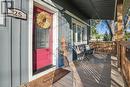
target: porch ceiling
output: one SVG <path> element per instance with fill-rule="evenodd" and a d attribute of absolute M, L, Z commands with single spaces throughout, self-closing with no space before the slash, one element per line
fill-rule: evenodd
<path fill-rule="evenodd" d="M 114 19 L 115 6 L 116 0 L 51 0 L 59 4 L 60 1 L 61 6 L 65 6 L 66 9 L 68 6 L 71 7 L 79 12 L 84 16 L 89 19 Z M 71 9 L 70 7 L 69 9 Z M 61 4 L 62 3 L 64 4 Z"/>
<path fill-rule="evenodd" d="M 85 15 L 91 17 L 89 18 L 98 19 L 114 19 L 114 15 L 115 7 L 116 0 L 70 0 L 72 4 L 73 3 L 83 14 L 87 14 Z"/>

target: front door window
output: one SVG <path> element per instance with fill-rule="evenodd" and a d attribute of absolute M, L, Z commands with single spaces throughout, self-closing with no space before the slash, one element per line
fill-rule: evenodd
<path fill-rule="evenodd" d="M 36 36 L 35 34 L 35 38 L 38 40 L 35 40 L 36 46 L 36 48 L 48 48 L 49 46 L 49 30 L 47 29 L 39 29 L 39 28 L 35 30 Z"/>

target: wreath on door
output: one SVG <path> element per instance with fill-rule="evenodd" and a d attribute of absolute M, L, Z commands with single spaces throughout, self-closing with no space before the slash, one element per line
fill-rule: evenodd
<path fill-rule="evenodd" d="M 41 12 L 37 14 L 36 18 L 36 22 L 38 26 L 39 27 L 45 29 L 49 29 L 51 25 L 51 21 L 52 22 L 50 14 L 46 12 Z"/>

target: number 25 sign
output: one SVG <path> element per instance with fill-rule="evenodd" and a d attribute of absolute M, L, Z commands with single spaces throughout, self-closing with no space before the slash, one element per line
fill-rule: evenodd
<path fill-rule="evenodd" d="M 20 10 L 15 8 L 9 8 L 8 10 L 8 14 L 6 15 L 20 19 L 27 20 L 27 14 Z"/>

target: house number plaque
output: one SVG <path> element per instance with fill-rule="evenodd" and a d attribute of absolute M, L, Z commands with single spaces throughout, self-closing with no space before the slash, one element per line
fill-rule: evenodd
<path fill-rule="evenodd" d="M 27 20 L 27 14 L 24 12 L 18 9 L 14 8 L 9 8 L 8 10 L 8 14 L 7 15 L 12 17 L 20 19 Z"/>

